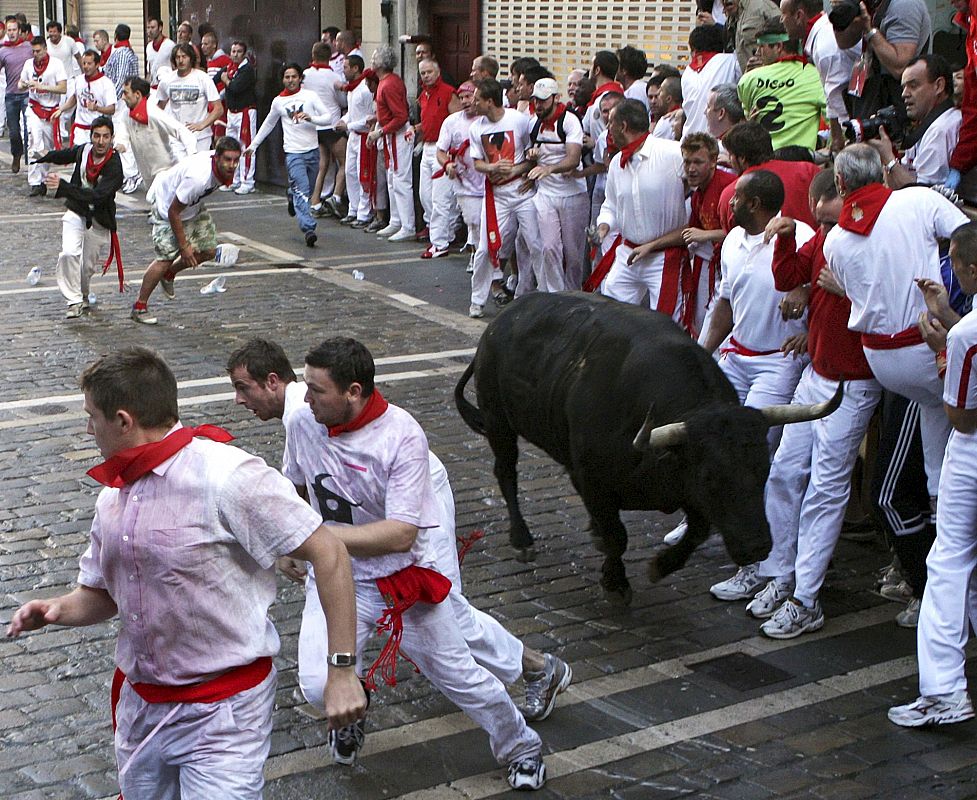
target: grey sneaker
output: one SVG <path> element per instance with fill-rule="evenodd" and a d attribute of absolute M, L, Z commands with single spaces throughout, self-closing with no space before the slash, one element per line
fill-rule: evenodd
<path fill-rule="evenodd" d="M 726 601 L 745 600 L 752 599 L 756 592 L 767 583 L 767 578 L 758 575 L 758 564 L 751 564 L 740 568 L 733 577 L 712 586 L 709 591 L 716 599 Z"/>
<path fill-rule="evenodd" d="M 524 673 L 526 692 L 526 701 L 520 710 L 526 720 L 532 722 L 544 720 L 549 716 L 555 706 L 557 695 L 563 692 L 572 681 L 572 670 L 566 662 L 550 654 L 546 654 L 544 671 L 537 673 Z"/>
<path fill-rule="evenodd" d="M 777 610 L 772 617 L 762 624 L 760 628 L 761 633 L 770 638 L 781 639 L 796 638 L 804 633 L 818 630 L 825 624 L 824 616 L 819 602 L 815 601 L 814 607 L 810 609 L 806 607 L 794 598 L 790 596 Z"/>
<path fill-rule="evenodd" d="M 358 752 L 363 746 L 365 739 L 365 720 L 360 719 L 337 730 L 331 729 L 328 733 L 328 743 L 332 757 L 336 763 L 349 766 L 355 763 Z"/>
<path fill-rule="evenodd" d="M 921 603 L 921 599 L 914 597 L 908 601 L 907 607 L 896 615 L 895 620 L 898 626 L 906 628 L 916 628 L 918 625 Z"/>
<path fill-rule="evenodd" d="M 540 753 L 522 760 L 509 763 L 507 777 L 509 785 L 515 790 L 530 791 L 541 789 L 546 781 L 546 770 Z"/>
<path fill-rule="evenodd" d="M 905 580 L 902 580 L 894 584 L 884 584 L 879 588 L 878 593 L 886 599 L 894 602 L 907 603 L 911 600 L 913 596 L 912 589 Z"/>
<path fill-rule="evenodd" d="M 482 305 L 471 303 L 469 310 L 469 317 L 475 319 L 482 318 L 484 315 L 483 307 Z"/>
<path fill-rule="evenodd" d="M 156 325 L 158 321 L 156 317 L 151 316 L 148 309 L 137 309 L 133 308 L 130 314 L 130 318 L 137 323 L 148 325 Z"/>
<path fill-rule="evenodd" d="M 164 277 L 160 280 L 160 285 L 165 296 L 170 300 L 175 299 L 175 281 L 172 279 L 168 279 Z"/>
<path fill-rule="evenodd" d="M 965 721 L 976 716 L 968 693 L 963 690 L 952 694 L 932 696 L 920 696 L 915 702 L 905 705 L 891 707 L 888 712 L 888 720 L 902 727 L 921 727 L 931 725 L 949 724 Z"/>
<path fill-rule="evenodd" d="M 794 589 L 794 581 L 789 578 L 773 578 L 767 584 L 753 599 L 746 607 L 746 612 L 756 619 L 766 619 L 772 616 L 780 605 L 791 596 Z"/>
<path fill-rule="evenodd" d="M 73 319 L 81 317 L 83 312 L 83 304 L 80 302 L 68 305 L 65 316 L 68 319 Z"/>

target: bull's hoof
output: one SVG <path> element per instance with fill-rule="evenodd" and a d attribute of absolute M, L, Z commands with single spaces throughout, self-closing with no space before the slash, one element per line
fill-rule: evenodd
<path fill-rule="evenodd" d="M 633 590 L 629 587 L 615 590 L 604 589 L 604 594 L 606 599 L 612 606 L 619 607 L 625 607 L 630 606 L 633 598 Z"/>
<path fill-rule="evenodd" d="M 516 548 L 516 557 L 517 561 L 524 563 L 535 561 L 536 556 L 535 547 L 529 547 L 527 548 Z"/>

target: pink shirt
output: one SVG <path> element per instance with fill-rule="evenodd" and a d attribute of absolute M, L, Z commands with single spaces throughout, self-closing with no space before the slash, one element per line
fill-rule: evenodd
<path fill-rule="evenodd" d="M 319 515 L 297 495 L 289 481 L 262 460 L 234 447 L 198 438 L 166 462 L 124 489 L 104 488 L 98 497 L 89 547 L 80 560 L 79 584 L 106 590 L 118 606 L 120 624 L 115 662 L 132 681 L 171 685 L 189 684 L 279 651 L 279 638 L 266 612 L 276 596 L 275 558 L 295 550 L 321 523 Z"/>

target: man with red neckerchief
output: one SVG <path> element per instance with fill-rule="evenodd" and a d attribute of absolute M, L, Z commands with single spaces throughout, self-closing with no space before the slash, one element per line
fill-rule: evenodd
<path fill-rule="evenodd" d="M 206 73 L 214 82 L 223 103 L 225 94 L 225 86 L 221 79 L 221 72 L 231 65 L 231 59 L 219 46 L 217 35 L 212 31 L 208 31 L 202 35 L 200 46 Z M 222 116 L 213 123 L 213 135 L 215 140 L 227 134 L 227 107 L 225 102 Z"/>
<path fill-rule="evenodd" d="M 213 220 L 201 201 L 221 186 L 231 184 L 241 156 L 241 144 L 229 137 L 222 137 L 216 144 L 216 149 L 189 156 L 157 176 L 147 193 L 147 200 L 154 205 L 151 214 L 155 259 L 145 272 L 137 301 L 133 305 L 130 317 L 136 323 L 156 325 L 158 319 L 149 314 L 148 301 L 157 284 L 161 284 L 168 299 L 175 298 L 175 277 L 178 272 L 212 259 L 216 253 L 217 235 Z"/>
<path fill-rule="evenodd" d="M 907 187 L 894 192 L 883 186 L 883 167 L 876 151 L 864 143 L 846 147 L 835 160 L 835 180 L 844 202 L 839 222 L 826 237 L 823 249 L 828 265 L 852 304 L 849 328 L 861 333 L 864 353 L 874 375 L 884 388 L 919 404 L 920 426 L 929 495 L 935 503 L 943 456 L 950 429 L 943 407 L 943 387 L 932 356 L 917 327 L 917 319 L 926 309 L 924 298 L 916 288 L 915 280 L 924 279 L 942 283 L 938 239 L 947 238 L 969 219 L 942 195 L 924 187 Z"/>
<path fill-rule="evenodd" d="M 67 89 L 67 76 L 60 61 L 48 56 L 45 39 L 37 36 L 32 43 L 33 59 L 24 65 L 19 87 L 28 89 L 28 109 L 27 114 L 28 136 L 28 152 L 36 154 L 60 147 L 60 131 L 57 119 L 52 122 L 52 117 Z M 28 165 L 28 182 L 31 187 L 29 196 L 43 196 L 47 190 L 44 181 L 48 173 L 48 166 L 37 163 L 32 157 Z"/>
<path fill-rule="evenodd" d="M 112 81 L 115 88 L 116 100 L 114 122 L 117 128 L 124 126 L 127 115 L 127 108 L 122 98 L 126 82 L 133 77 L 138 77 L 139 71 L 138 59 L 129 42 L 131 31 L 128 25 L 118 24 L 114 33 L 114 43 L 111 54 L 104 67 L 105 74 Z M 122 192 L 129 194 L 135 192 L 141 181 L 139 169 L 132 154 L 127 149 L 120 152 L 123 165 L 125 180 Z"/>
<path fill-rule="evenodd" d="M 160 67 L 168 67 L 170 63 L 170 58 L 175 42 L 165 35 L 162 21 L 158 18 L 152 17 L 147 21 L 146 31 L 147 35 L 146 55 L 147 73 L 146 77 L 153 90 L 157 89 L 159 81 L 158 72 Z"/>
<path fill-rule="evenodd" d="M 420 164 L 420 199 L 423 209 L 425 225 L 429 230 L 434 227 L 433 175 L 440 169 L 437 158 L 437 143 L 443 123 L 450 113 L 455 94 L 454 87 L 443 80 L 440 67 L 436 61 L 427 59 L 419 63 L 421 87 L 418 97 L 420 109 L 420 124 L 413 129 L 423 142 L 423 152 Z"/>
<path fill-rule="evenodd" d="M 681 77 L 682 106 L 685 118 L 683 134 L 709 131 L 706 110 L 710 94 L 714 87 L 728 83 L 736 83 L 742 75 L 734 53 L 723 53 L 724 43 L 723 32 L 719 26 L 696 26 L 689 35 L 688 41 L 691 57 Z"/>
<path fill-rule="evenodd" d="M 224 102 L 227 109 L 227 134 L 239 141 L 246 152 L 258 128 L 257 121 L 257 99 L 256 90 L 257 76 L 254 66 L 248 57 L 248 47 L 244 41 L 233 41 L 230 48 L 230 64 L 218 75 L 224 85 Z M 233 190 L 236 194 L 243 195 L 254 192 L 255 180 L 255 159 L 249 154 L 245 154 L 241 160 L 233 182 L 227 191 Z"/>
<path fill-rule="evenodd" d="M 62 246 L 57 265 L 57 278 L 59 287 L 68 304 L 66 318 L 74 319 L 89 311 L 89 284 L 91 275 L 101 266 L 103 270 L 116 258 L 122 288 L 122 267 L 117 235 L 115 195 L 124 181 L 121 159 L 113 149 L 114 126 L 110 117 L 100 116 L 92 123 L 90 144 L 80 145 L 64 150 L 53 150 L 38 158 L 38 162 L 64 165 L 74 163 L 74 171 L 70 181 L 63 181 L 55 172 L 45 176 L 45 185 L 55 192 L 55 198 L 65 198 L 67 210 L 62 218 Z M 107 245 L 110 249 L 109 260 L 101 263 Z"/>
<path fill-rule="evenodd" d="M 89 431 L 106 461 L 88 473 L 105 486 L 97 499 L 89 546 L 80 560 L 78 586 L 65 596 L 28 602 L 14 614 L 6 635 L 13 636 L 51 624 L 83 627 L 119 617 L 112 709 L 120 787 L 126 799 L 230 797 L 257 800 L 262 794 L 264 764 L 269 752 L 277 677 L 272 661 L 281 643 L 267 612 L 276 595 L 275 559 L 287 555 L 310 560 L 322 576 L 320 602 L 327 618 L 330 652 L 337 663 L 350 658 L 355 650 L 355 601 L 347 550 L 278 472 L 259 459 L 225 443 L 234 437 L 216 426 L 184 427 L 179 423 L 176 378 L 161 357 L 143 348 L 129 348 L 101 357 L 80 376 Z M 339 666 L 330 669 L 324 702 L 331 725 L 339 727 L 363 715 L 367 702 L 354 670 Z"/>
<path fill-rule="evenodd" d="M 90 131 L 93 120 L 102 115 L 110 116 L 114 114 L 117 99 L 114 84 L 100 69 L 98 52 L 88 49 L 82 56 L 82 75 L 74 81 L 74 90 L 63 106 L 53 113 L 52 119 L 57 119 L 75 109 L 75 116 L 70 129 L 69 145 L 74 145 L 90 142 Z"/>
<path fill-rule="evenodd" d="M 626 89 L 615 79 L 620 68 L 620 63 L 617 56 L 613 51 L 597 51 L 594 57 L 589 77 L 594 81 L 595 89 L 586 109 L 582 122 L 584 132 L 594 141 L 606 128 L 606 122 L 601 118 L 599 100 L 607 92 L 618 92 L 624 96 Z"/>

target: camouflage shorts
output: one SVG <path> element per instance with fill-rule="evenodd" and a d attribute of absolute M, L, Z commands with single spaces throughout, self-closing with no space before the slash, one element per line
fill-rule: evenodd
<path fill-rule="evenodd" d="M 215 250 L 218 244 L 216 228 L 208 211 L 204 210 L 191 220 L 184 221 L 185 238 L 194 251 L 200 253 Z M 173 261 L 178 257 L 180 252 L 177 240 L 168 220 L 161 220 L 154 210 L 152 235 L 155 252 L 158 259 L 166 261 Z"/>

